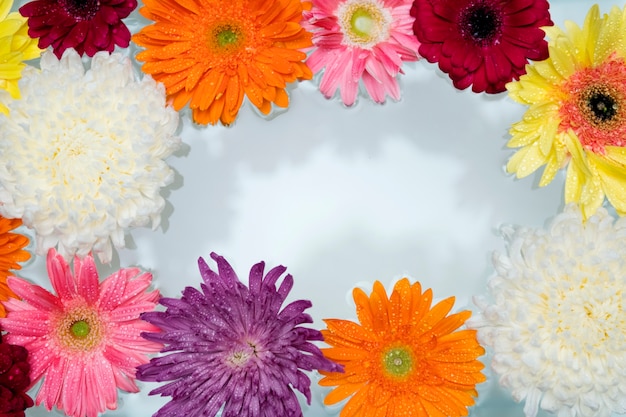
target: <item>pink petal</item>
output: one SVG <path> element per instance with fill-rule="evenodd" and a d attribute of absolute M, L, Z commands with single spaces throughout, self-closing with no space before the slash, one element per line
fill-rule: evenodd
<path fill-rule="evenodd" d="M 26 302 L 31 305 L 34 309 L 49 311 L 51 311 L 64 308 L 61 300 L 48 291 L 41 287 L 30 283 L 23 279 L 11 276 L 7 278 L 7 284 L 12 291 L 24 300 L 24 301 L 20 303 Z M 17 302 L 5 303 L 10 308 L 21 301 L 15 301 Z"/>
<path fill-rule="evenodd" d="M 64 383 L 64 379 L 67 369 L 67 359 L 58 357 L 55 357 L 49 367 L 36 398 L 37 405 L 43 404 L 48 410 L 59 403 L 61 396 L 61 391 Z"/>
<path fill-rule="evenodd" d="M 80 296 L 82 296 L 89 305 L 93 305 L 99 298 L 99 276 L 93 257 L 90 254 L 81 260 L 79 257 L 75 257 L 74 262 L 74 273 L 77 283 L 77 291 Z"/>
<path fill-rule="evenodd" d="M 62 256 L 58 254 L 54 248 L 53 248 L 48 251 L 47 258 L 47 268 L 51 283 L 56 293 L 61 300 L 65 301 L 74 299 L 77 293 L 75 281 L 68 264 Z"/>
<path fill-rule="evenodd" d="M 22 336 L 33 338 L 42 337 L 49 333 L 49 327 L 47 321 L 49 317 L 48 313 L 40 310 L 34 309 L 28 304 L 16 300 L 16 304 L 22 305 L 28 307 L 19 311 L 19 314 L 12 314 L 17 310 L 11 310 L 9 315 L 5 318 L 0 320 L 1 326 L 3 330 Z"/>
<path fill-rule="evenodd" d="M 132 268 L 128 269 L 122 269 L 109 276 L 101 283 L 100 292 L 100 298 L 97 304 L 103 311 L 111 311 L 119 305 L 121 301 L 121 297 L 120 294 L 124 294 L 129 277 L 130 274 L 136 273 L 136 268 Z"/>
<path fill-rule="evenodd" d="M 19 338 L 15 338 L 17 343 L 23 345 L 29 352 L 28 360 L 31 367 L 30 373 L 31 381 L 31 385 L 34 385 L 52 365 L 53 362 L 57 360 L 56 356 L 50 354 L 49 343 L 49 337 L 34 340 L 32 343 L 24 344 L 19 343 Z M 15 343 L 11 341 L 15 339 L 6 339 L 10 343 Z"/>
<path fill-rule="evenodd" d="M 103 356 L 99 356 L 92 364 L 87 374 L 90 384 L 95 383 L 99 388 L 96 393 L 97 397 L 92 399 L 100 404 L 100 407 L 103 403 L 106 408 L 113 409 L 117 409 L 117 393 L 113 367 L 109 361 Z M 94 392 L 88 385 L 87 392 Z M 104 411 L 105 407 L 101 407 L 99 411 Z M 97 412 L 94 412 L 93 416 L 97 417 Z"/>

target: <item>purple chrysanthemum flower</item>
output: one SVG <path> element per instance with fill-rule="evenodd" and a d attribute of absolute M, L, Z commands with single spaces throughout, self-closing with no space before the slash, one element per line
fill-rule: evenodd
<path fill-rule="evenodd" d="M 162 352 L 175 352 L 154 359 L 138 368 L 137 378 L 146 381 L 173 381 L 150 392 L 173 398 L 156 413 L 155 417 L 178 416 L 214 416 L 223 407 L 222 417 L 303 416 L 300 406 L 292 387 L 302 392 L 310 403 L 310 380 L 304 372 L 314 370 L 341 371 L 341 367 L 325 358 L 319 349 L 310 341 L 323 340 L 318 330 L 299 326 L 304 323 L 312 323 L 312 318 L 303 311 L 312 306 L 309 300 L 295 301 L 280 309 L 294 283 L 289 273 L 277 289 L 277 281 L 286 270 L 283 266 L 274 267 L 263 277 L 264 262 L 257 263 L 250 269 L 249 288 L 240 282 L 234 270 L 223 257 L 212 252 L 211 257 L 217 262 L 218 272 L 214 272 L 201 257 L 198 262 L 204 282 L 200 290 L 190 287 L 185 288 L 181 299 L 162 298 L 160 303 L 167 307 L 166 311 L 144 313 L 143 319 L 161 328 L 162 333 L 145 333 L 144 338 L 166 345 Z"/>

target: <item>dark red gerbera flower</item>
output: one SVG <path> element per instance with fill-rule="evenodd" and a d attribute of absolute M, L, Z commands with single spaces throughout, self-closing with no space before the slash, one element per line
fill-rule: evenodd
<path fill-rule="evenodd" d="M 28 18 L 29 36 L 39 39 L 38 47 L 45 48 L 51 45 L 56 56 L 60 58 L 66 49 L 73 48 L 81 55 L 85 54 L 92 56 L 99 51 L 105 51 L 112 52 L 117 44 L 124 48 L 128 46 L 130 41 L 130 32 L 121 19 L 127 17 L 137 6 L 137 0 L 35 0 L 24 5 L 18 10 L 22 15 Z"/>
<path fill-rule="evenodd" d="M 525 74 L 525 66 L 529 60 L 542 60 L 548 58 L 548 50 L 544 32 L 540 27 L 553 25 L 548 11 L 549 5 L 547 0 L 414 0 L 411 15 L 415 17 L 414 32 L 420 43 L 419 54 L 432 63 L 437 62 L 441 70 L 448 74 L 456 88 L 465 89 L 471 85 L 474 92 L 498 93 L 505 91 L 505 84 Z"/>
<path fill-rule="evenodd" d="M 33 406 L 33 401 L 25 392 L 29 387 L 31 381 L 29 376 L 30 368 L 27 358 L 27 350 L 23 347 L 2 342 L 2 337 L 0 333 L 0 416 L 5 417 L 25 417 L 25 409 Z"/>

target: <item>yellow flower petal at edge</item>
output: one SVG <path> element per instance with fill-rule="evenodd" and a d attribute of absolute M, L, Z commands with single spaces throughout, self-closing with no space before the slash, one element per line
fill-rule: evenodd
<path fill-rule="evenodd" d="M 526 177 L 543 166 L 544 170 L 539 185 L 543 187 L 553 180 L 558 171 L 566 167 L 565 203 L 579 203 L 585 218 L 592 215 L 607 199 L 621 215 L 626 213 L 626 159 L 623 155 L 626 144 L 626 11 L 614 6 L 609 13 L 601 16 L 596 4 L 590 9 L 582 28 L 571 22 L 565 22 L 565 30 L 555 27 L 544 28 L 549 39 L 549 59 L 527 65 L 527 73 L 518 80 L 507 84 L 508 95 L 516 101 L 529 107 L 521 120 L 511 127 L 509 147 L 518 149 L 507 164 L 507 170 L 520 178 Z"/>
<path fill-rule="evenodd" d="M 335 319 L 326 319 L 327 329 L 322 330 L 325 342 L 332 347 L 322 349 L 324 356 L 344 366 L 344 373 L 321 372 L 324 376 L 318 384 L 335 388 L 324 399 L 325 404 L 333 404 L 349 398 L 341 412 L 340 417 L 448 416 L 466 416 L 476 394 L 475 385 L 486 380 L 481 371 L 484 365 L 477 359 L 485 350 L 477 343 L 475 330 L 458 330 L 470 316 L 472 312 L 464 311 L 449 315 L 454 303 L 453 296 L 431 307 L 432 290 L 423 291 L 419 283 L 410 284 L 406 277 L 396 284 L 389 298 L 382 284 L 376 280 L 370 296 L 357 288 L 353 292 L 359 323 Z"/>
<path fill-rule="evenodd" d="M 137 60 L 145 62 L 142 70 L 165 85 L 167 94 L 177 111 L 189 104 L 195 122 L 202 124 L 214 124 L 219 121 L 226 126 L 234 122 L 245 97 L 264 114 L 269 114 L 273 104 L 279 107 L 287 107 L 289 102 L 285 89 L 287 84 L 299 80 L 311 79 L 312 73 L 303 61 L 307 56 L 301 49 L 312 46 L 311 35 L 298 24 L 302 18 L 303 4 L 298 0 L 146 0 L 140 14 L 156 23 L 145 27 L 133 37 L 133 41 L 146 49 L 137 55 Z"/>
<path fill-rule="evenodd" d="M 40 56 L 42 51 L 37 45 L 37 39 L 33 39 L 28 36 L 28 32 L 27 19 L 23 17 L 17 12 L 9 12 L 13 4 L 12 0 L 0 0 L 0 90 L 6 90 L 13 99 L 20 98 L 18 82 L 21 77 L 22 70 L 26 65 L 23 61 L 34 59 Z M 6 97 L 0 96 L 0 112 L 8 114 L 8 109 L 2 101 Z"/>
<path fill-rule="evenodd" d="M 6 311 L 2 302 L 18 296 L 7 286 L 7 277 L 11 274 L 10 270 L 16 270 L 22 268 L 17 262 L 23 262 L 30 259 L 30 253 L 22 249 L 29 244 L 29 238 L 23 235 L 10 232 L 14 229 L 22 225 L 21 219 L 8 219 L 0 216 L 0 317 L 6 317 Z"/>

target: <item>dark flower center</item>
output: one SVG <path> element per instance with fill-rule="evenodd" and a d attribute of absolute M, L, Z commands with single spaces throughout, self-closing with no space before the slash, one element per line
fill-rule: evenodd
<path fill-rule="evenodd" d="M 462 11 L 459 23 L 461 32 L 464 37 L 472 40 L 482 45 L 489 45 L 494 43 L 497 39 L 501 31 L 502 21 L 500 11 L 489 5 L 484 3 L 475 3 Z"/>
<path fill-rule="evenodd" d="M 99 10 L 100 6 L 100 0 L 62 0 L 62 4 L 69 15 L 73 17 L 77 21 L 90 20 L 96 15 Z"/>
<path fill-rule="evenodd" d="M 618 101 L 609 93 L 602 91 L 591 91 L 589 95 L 585 99 L 588 108 L 590 113 L 589 115 L 598 123 L 604 123 L 612 120 L 616 115 L 618 111 Z"/>

